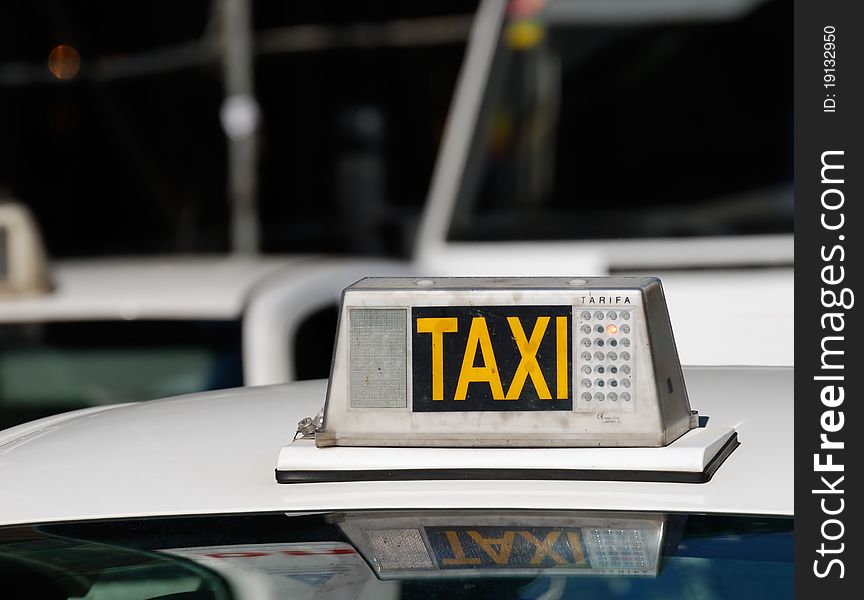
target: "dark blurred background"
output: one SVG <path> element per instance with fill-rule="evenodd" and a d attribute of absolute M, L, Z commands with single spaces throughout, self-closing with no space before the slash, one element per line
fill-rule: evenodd
<path fill-rule="evenodd" d="M 406 257 L 410 256 L 477 0 L 326 0 L 278 2 L 259 0 L 194 0 L 133 5 L 102 0 L 13 0 L 0 3 L 0 199 L 16 198 L 33 210 L 52 257 L 181 253 L 276 253 L 319 252 Z M 540 50 L 510 64 L 510 87 L 487 94 L 490 154 L 467 168 L 485 173 L 478 198 L 461 198 L 450 235 L 456 240 L 660 237 L 791 233 L 791 3 L 774 0 L 754 3 L 737 19 L 714 23 L 710 19 L 649 26 L 576 24 L 549 28 L 550 53 Z M 519 132 L 501 129 L 517 116 L 558 118 L 557 103 L 522 98 L 546 54 L 552 69 L 561 61 L 560 124 L 549 144 L 556 155 L 519 156 Z M 543 169 L 557 161 L 555 190 L 528 204 L 573 209 L 567 219 L 553 210 L 546 221 L 507 208 L 525 200 L 525 190 L 513 183 L 521 162 Z M 615 202 L 573 205 L 574 198 L 607 197 L 609 181 L 615 181 Z"/>
<path fill-rule="evenodd" d="M 63 410 L 249 384 L 246 348 L 273 347 L 294 348 L 294 358 L 256 384 L 298 379 L 328 376 L 337 311 L 331 299 L 304 316 L 296 331 L 274 329 L 245 338 L 247 307 L 267 287 L 257 285 L 278 268 L 283 284 L 295 276 L 283 254 L 309 253 L 409 257 L 412 251 L 477 4 L 477 0 L 290 0 L 196 0 L 134 4 L 101 0 L 6 0 L 0 4 L 0 210 L 15 199 L 33 211 L 51 258 L 91 259 L 40 262 L 41 252 L 4 242 L 5 224 L 0 220 L 0 276 L 7 263 L 33 276 L 0 300 L 0 428 Z M 454 209 L 440 236 L 470 250 L 472 241 L 595 240 L 609 270 L 734 267 L 784 269 L 773 281 L 792 283 L 792 4 L 788 0 L 643 2 L 635 19 L 627 3 L 560 2 L 538 18 L 545 0 L 507 0 L 487 73 L 470 81 L 484 85 L 475 122 L 452 196 L 437 196 L 435 210 Z M 679 263 L 651 250 L 668 238 L 688 238 L 757 243 L 729 262 L 708 244 Z M 464 276 L 473 266 L 456 252 L 441 259 L 442 272 Z M 765 302 L 780 330 L 791 330 L 791 313 Z M 644 240 L 638 251 L 611 252 L 613 239 Z M 15 248 L 15 260 L 6 261 L 6 246 Z M 230 299 L 212 309 L 209 298 Z"/>
<path fill-rule="evenodd" d="M 237 92 L 236 76 L 248 71 L 259 118 L 251 156 L 239 160 L 254 165 L 255 187 L 247 193 L 258 200 L 259 248 L 265 252 L 320 251 L 406 256 L 425 197 L 476 2 L 472 0 L 416 0 L 251 2 L 245 65 L 242 23 L 226 14 L 233 0 L 131 3 L 102 0 L 7 0 L 0 4 L 0 195 L 21 200 L 34 211 L 52 257 L 181 252 L 219 252 L 231 250 L 230 202 L 229 142 L 219 116 L 227 94 Z M 256 114 L 242 103 L 234 119 Z M 240 49 L 227 42 L 240 29 Z M 231 76 L 226 63 L 237 56 Z"/>

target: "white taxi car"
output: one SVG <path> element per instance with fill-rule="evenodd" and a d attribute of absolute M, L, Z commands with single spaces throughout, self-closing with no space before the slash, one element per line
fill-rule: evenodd
<path fill-rule="evenodd" d="M 414 250 L 418 273 L 446 276 L 651 274 L 663 277 L 682 360 L 688 365 L 793 365 L 793 289 L 792 98 L 792 4 L 783 0 L 511 0 L 483 0 L 479 3 Z M 759 343 L 741 344 L 740 331 L 759 330 Z M 750 53 L 758 54 L 765 68 L 758 73 L 748 68 Z M 753 93 L 764 100 L 754 107 Z"/>
<path fill-rule="evenodd" d="M 93 408 L 55 416 L 0 432 L 0 563 L 4 592 L 24 597 L 55 598 L 550 598 L 789 597 L 792 592 L 792 415 L 787 409 L 793 391 L 790 368 L 680 367 L 660 283 L 652 278 L 546 279 L 366 279 L 345 290 L 331 379 L 204 393 L 157 401 Z"/>

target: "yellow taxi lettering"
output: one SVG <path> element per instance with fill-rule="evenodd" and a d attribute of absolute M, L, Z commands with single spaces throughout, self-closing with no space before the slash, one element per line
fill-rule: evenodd
<path fill-rule="evenodd" d="M 464 356 L 455 394 L 455 400 L 466 400 L 468 384 L 478 382 L 488 383 L 494 400 L 501 400 L 505 398 L 489 333 L 485 318 L 481 317 L 474 317 L 470 328 Z M 479 367 L 474 366 L 478 345 L 482 354 L 483 365 Z"/>
<path fill-rule="evenodd" d="M 432 400 L 439 401 L 444 400 L 444 384 L 443 380 L 444 358 L 443 337 L 445 333 L 455 333 L 458 329 L 458 321 L 456 317 L 450 318 L 417 318 L 417 333 L 432 333 Z"/>
<path fill-rule="evenodd" d="M 506 318 L 521 356 L 520 361 L 506 396 L 506 400 L 515 400 L 519 398 L 526 379 L 530 375 L 539 398 L 544 400 L 551 399 L 551 395 L 537 360 L 536 355 L 551 317 L 545 316 L 537 318 L 530 340 L 527 339 L 520 321 L 516 316 Z"/>
<path fill-rule="evenodd" d="M 442 564 L 446 566 L 453 565 L 467 565 L 480 564 L 481 560 L 480 558 L 476 558 L 466 557 L 464 550 L 459 539 L 456 531 L 446 531 L 445 534 L 453 554 L 453 558 L 446 558 L 442 560 Z"/>
<path fill-rule="evenodd" d="M 504 532 L 503 537 L 499 538 L 485 538 L 477 531 L 467 531 L 469 536 L 496 564 L 503 565 L 508 564 L 512 550 L 513 543 L 515 539 L 516 533 L 511 531 Z"/>
<path fill-rule="evenodd" d="M 569 395 L 568 368 L 568 319 L 564 316 L 558 316 L 556 319 L 556 365 L 557 376 L 556 398 L 566 400 Z"/>
<path fill-rule="evenodd" d="M 530 562 L 531 565 L 539 565 L 546 558 L 548 558 L 558 565 L 566 564 L 566 560 L 554 551 L 553 547 L 560 536 L 560 531 L 551 531 L 542 542 L 530 532 L 526 531 L 520 531 L 520 535 L 527 541 L 535 547 L 535 552 Z"/>

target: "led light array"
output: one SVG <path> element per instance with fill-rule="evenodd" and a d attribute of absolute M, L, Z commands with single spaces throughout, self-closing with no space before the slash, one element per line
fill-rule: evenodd
<path fill-rule="evenodd" d="M 578 312 L 576 338 L 578 351 L 577 362 L 577 407 L 581 409 L 599 409 L 601 404 L 604 410 L 631 411 L 633 403 L 633 386 L 635 365 L 633 361 L 636 313 L 631 309 L 582 310 Z"/>

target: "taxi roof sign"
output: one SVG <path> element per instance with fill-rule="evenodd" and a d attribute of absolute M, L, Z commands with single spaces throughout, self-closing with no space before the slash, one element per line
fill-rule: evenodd
<path fill-rule="evenodd" d="M 294 441 L 279 452 L 275 479 L 280 483 L 436 479 L 543 479 L 706 483 L 739 444 L 734 428 L 701 426 L 690 406 L 660 282 L 654 277 L 606 277 L 602 278 L 525 278 L 365 279 L 345 289 L 327 399 L 321 414 L 300 421 Z"/>
<path fill-rule="evenodd" d="M 650 277 L 601 277 L 597 278 L 367 278 L 345 289 L 334 360 L 322 424 L 315 432 L 316 446 L 520 447 L 663 447 L 698 425 L 690 406 L 660 281 Z"/>

